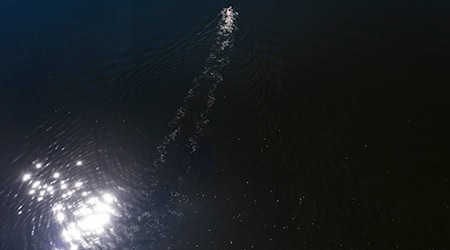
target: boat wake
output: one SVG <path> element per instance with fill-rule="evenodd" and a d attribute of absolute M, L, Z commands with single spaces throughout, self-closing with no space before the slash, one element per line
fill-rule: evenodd
<path fill-rule="evenodd" d="M 234 36 L 233 32 L 237 29 L 235 22 L 238 13 L 231 6 L 223 9 L 220 13 L 220 20 L 217 27 L 217 35 L 214 43 L 211 48 L 203 70 L 198 76 L 193 79 L 194 86 L 185 94 L 183 105 L 179 107 L 173 120 L 169 124 L 172 129 L 157 148 L 158 156 L 153 165 L 157 167 L 165 163 L 169 145 L 182 133 L 183 127 L 183 121 L 191 110 L 192 104 L 196 98 L 202 98 L 201 93 L 206 91 L 206 99 L 201 112 L 191 125 L 194 127 L 188 139 L 186 146 L 190 148 L 190 153 L 195 152 L 199 148 L 198 139 L 203 132 L 205 127 L 209 122 L 209 114 L 216 100 L 215 95 L 216 89 L 223 80 L 222 73 L 224 67 L 229 64 L 229 60 L 230 51 L 233 47 L 234 43 Z"/>

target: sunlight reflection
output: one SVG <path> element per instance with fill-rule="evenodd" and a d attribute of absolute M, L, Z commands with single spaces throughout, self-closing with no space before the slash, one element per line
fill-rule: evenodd
<path fill-rule="evenodd" d="M 65 223 L 62 233 L 64 240 L 71 245 L 75 245 L 84 247 L 88 247 L 86 244 L 86 239 L 94 241 L 108 229 L 111 229 L 110 224 L 112 216 L 116 215 L 114 210 L 111 204 L 107 204 L 108 201 L 112 202 L 116 199 L 109 194 L 103 194 L 103 197 L 109 197 L 106 199 L 100 200 L 99 198 L 94 196 L 87 199 L 88 200 L 83 200 L 76 204 L 77 208 L 70 212 L 73 218 L 73 220 L 69 223 Z M 54 211 L 56 214 L 57 220 L 62 224 L 66 217 L 58 210 L 63 210 L 64 206 L 59 204 Z"/>
<path fill-rule="evenodd" d="M 112 195 L 111 195 L 108 193 L 107 193 L 103 195 L 103 198 L 106 202 L 111 203 L 116 200 L 115 199 Z"/>
<path fill-rule="evenodd" d="M 55 180 L 50 180 L 47 184 L 45 179 L 37 180 L 33 180 L 33 173 L 25 173 L 22 177 L 22 181 L 28 181 L 29 189 L 28 194 L 38 201 L 50 206 L 54 217 L 54 221 L 60 225 L 61 229 L 61 238 L 67 245 L 68 249 L 89 249 L 99 244 L 100 237 L 107 232 L 112 233 L 113 218 L 119 216 L 117 212 L 117 198 L 108 192 L 99 192 L 96 190 L 84 190 L 89 186 L 89 182 L 78 180 L 72 180 L 68 178 L 60 181 L 58 186 Z M 60 178 L 61 174 L 55 171 L 49 178 L 54 179 Z M 42 163 L 34 164 L 36 168 L 42 168 Z M 77 161 L 76 165 L 81 166 L 83 161 Z M 19 208 L 18 214 L 22 213 L 21 208 Z"/>
<path fill-rule="evenodd" d="M 40 181 L 37 181 L 32 184 L 32 188 L 35 188 L 39 186 L 40 185 Z"/>
<path fill-rule="evenodd" d="M 56 214 L 56 219 L 60 222 L 62 222 L 65 218 L 64 214 L 60 212 Z"/>
<path fill-rule="evenodd" d="M 27 173 L 23 175 L 23 181 L 27 181 L 31 179 L 31 174 L 29 173 Z"/>

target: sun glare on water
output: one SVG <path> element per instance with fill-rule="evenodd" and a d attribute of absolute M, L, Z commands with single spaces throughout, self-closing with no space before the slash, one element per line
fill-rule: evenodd
<path fill-rule="evenodd" d="M 64 249 L 89 249 L 99 244 L 103 235 L 113 231 L 113 226 L 114 218 L 119 216 L 117 198 L 109 192 L 100 192 L 97 190 L 88 190 L 88 182 L 81 180 L 71 180 L 70 176 L 64 176 L 65 173 L 55 172 L 46 180 L 36 180 L 32 173 L 27 173 L 23 174 L 22 179 L 23 183 L 27 185 L 30 198 L 39 202 L 48 205 L 53 217 L 55 223 L 59 224 L 61 240 L 69 247 Z M 36 169 L 40 169 L 44 166 L 40 163 L 35 165 Z M 74 166 L 81 166 L 83 162 L 77 161 Z M 24 213 L 19 209 L 18 214 Z"/>

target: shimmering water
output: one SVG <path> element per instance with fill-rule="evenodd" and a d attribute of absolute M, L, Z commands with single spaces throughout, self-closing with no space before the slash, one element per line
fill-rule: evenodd
<path fill-rule="evenodd" d="M 448 155 L 450 94 L 448 70 L 450 55 L 450 4 L 444 1 L 305 2 L 277 1 L 222 2 L 136 1 L 85 2 L 75 1 L 26 3 L 7 0 L 0 4 L 0 127 L 0 249 L 399 249 L 446 249 L 450 244 L 450 176 Z"/>

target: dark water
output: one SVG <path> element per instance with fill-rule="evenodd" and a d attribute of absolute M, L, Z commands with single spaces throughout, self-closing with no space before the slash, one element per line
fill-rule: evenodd
<path fill-rule="evenodd" d="M 29 2 L 6 0 L 0 3 L 0 241 L 0 249 L 362 249 L 448 249 L 450 245 L 450 132 L 450 1 L 248 1 L 239 2 L 209 1 L 192 2 L 172 1 L 48 1 Z M 223 9 L 231 5 L 235 9 L 229 13 Z"/>

